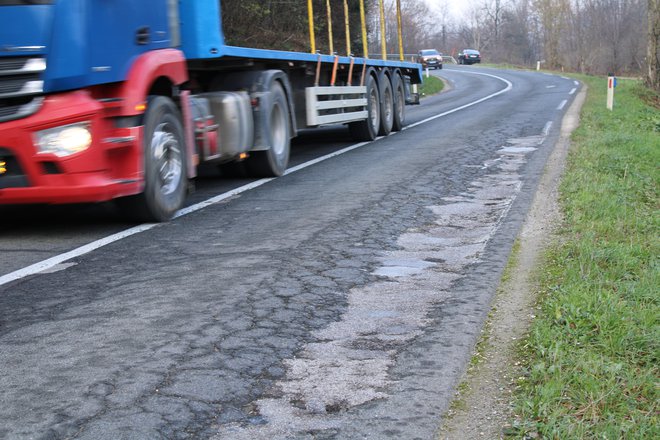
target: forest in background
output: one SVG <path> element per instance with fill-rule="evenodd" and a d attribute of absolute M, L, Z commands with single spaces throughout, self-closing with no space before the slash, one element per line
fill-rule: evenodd
<path fill-rule="evenodd" d="M 435 48 L 447 55 L 454 55 L 461 49 L 469 48 L 481 50 L 483 61 L 533 67 L 540 61 L 543 68 L 591 74 L 644 75 L 648 83 L 658 89 L 660 18 L 659 0 L 475 0 L 461 17 L 454 17 L 448 12 L 450 0 L 436 0 L 436 7 L 432 9 L 422 0 L 401 0 L 404 51 L 408 58 L 422 48 Z M 310 51 L 307 0 L 222 0 L 224 33 L 228 44 L 281 50 Z M 326 0 L 313 0 L 316 49 L 323 53 L 330 53 Z M 344 0 L 330 0 L 334 51 L 346 56 Z M 379 0 L 365 0 L 368 28 L 369 52 L 374 56 L 381 53 Z M 384 0 L 387 53 L 398 54 L 396 0 Z M 351 51 L 362 57 L 359 0 L 347 0 L 349 14 Z"/>

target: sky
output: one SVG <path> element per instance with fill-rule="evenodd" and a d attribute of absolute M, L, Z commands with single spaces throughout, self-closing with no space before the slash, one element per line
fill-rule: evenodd
<path fill-rule="evenodd" d="M 456 18 L 461 17 L 463 13 L 469 6 L 474 0 L 424 0 L 431 8 L 432 10 L 436 10 L 438 4 L 445 3 L 448 5 L 448 9 L 451 14 Z"/>

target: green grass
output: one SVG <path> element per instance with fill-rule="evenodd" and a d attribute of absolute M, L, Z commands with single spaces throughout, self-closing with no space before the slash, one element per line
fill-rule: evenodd
<path fill-rule="evenodd" d="M 431 95 L 436 94 L 442 91 L 444 87 L 444 83 L 438 78 L 432 75 L 427 78 L 424 73 L 423 79 L 423 83 L 418 90 L 421 98 L 422 97 Z"/>
<path fill-rule="evenodd" d="M 648 105 L 648 93 L 638 81 L 620 80 L 616 89 L 614 112 L 606 109 L 606 81 L 602 78 L 578 76 L 589 88 L 579 127 L 573 135 L 573 146 L 560 194 L 565 217 L 556 246 L 549 251 L 541 278 L 540 307 L 541 311 L 521 352 L 527 370 L 521 375 L 516 405 L 517 419 L 509 435 L 519 438 L 575 439 L 660 439 L 659 406 L 659 290 L 660 224 L 658 186 L 660 175 L 660 111 Z"/>

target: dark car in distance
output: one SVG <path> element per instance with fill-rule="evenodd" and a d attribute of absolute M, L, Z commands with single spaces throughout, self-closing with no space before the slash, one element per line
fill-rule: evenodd
<path fill-rule="evenodd" d="M 470 49 L 466 49 L 459 52 L 458 57 L 458 64 L 465 64 L 470 65 L 474 63 L 480 63 L 481 59 L 480 52 L 476 50 Z"/>
<path fill-rule="evenodd" d="M 417 62 L 421 64 L 424 69 L 429 68 L 442 69 L 442 54 L 434 49 L 425 49 L 419 51 L 417 57 Z"/>

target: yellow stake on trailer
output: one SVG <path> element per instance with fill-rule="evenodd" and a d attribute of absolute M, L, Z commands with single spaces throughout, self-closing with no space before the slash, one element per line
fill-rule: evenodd
<path fill-rule="evenodd" d="M 367 35 L 366 20 L 365 15 L 364 0 L 360 0 L 360 8 L 361 28 L 363 48 L 363 56 L 366 60 L 368 57 L 368 46 Z"/>
<path fill-rule="evenodd" d="M 351 52 L 350 31 L 350 21 L 349 16 L 348 1 L 344 0 L 345 23 L 345 33 L 347 53 L 347 56 L 351 56 Z"/>
<path fill-rule="evenodd" d="M 314 23 L 313 4 L 313 0 L 308 0 L 308 11 L 309 31 L 310 39 L 311 53 L 315 53 L 316 51 L 315 36 Z"/>
<path fill-rule="evenodd" d="M 331 11 L 330 0 L 326 0 L 327 12 L 328 29 L 330 54 L 334 53 L 333 35 L 332 28 L 332 20 Z"/>
<path fill-rule="evenodd" d="M 402 25 L 401 4 L 401 0 L 397 0 L 396 4 L 397 8 L 397 28 L 398 36 L 399 52 L 399 56 L 400 62 L 404 60 L 403 42 L 402 35 Z"/>
<path fill-rule="evenodd" d="M 382 59 L 387 60 L 386 38 L 385 31 L 386 33 L 384 4 L 383 0 L 379 0 L 380 12 L 380 25 L 381 41 L 381 45 Z"/>

